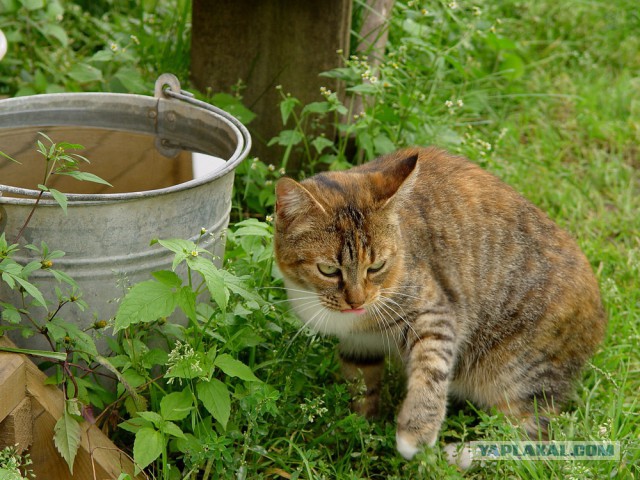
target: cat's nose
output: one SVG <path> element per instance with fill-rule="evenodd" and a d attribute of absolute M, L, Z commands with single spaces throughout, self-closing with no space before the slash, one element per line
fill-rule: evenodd
<path fill-rule="evenodd" d="M 353 309 L 357 309 L 363 306 L 366 301 L 366 296 L 363 288 L 353 288 L 346 291 L 345 300 L 348 305 Z"/>

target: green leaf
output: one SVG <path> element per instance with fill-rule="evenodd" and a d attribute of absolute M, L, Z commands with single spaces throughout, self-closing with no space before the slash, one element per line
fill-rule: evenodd
<path fill-rule="evenodd" d="M 196 387 L 197 396 L 209 413 L 222 425 L 225 430 L 227 425 L 230 414 L 230 404 L 231 404 L 229 392 L 226 385 L 217 379 L 212 379 L 211 381 L 198 383 Z"/>
<path fill-rule="evenodd" d="M 64 352 L 57 352 L 47 351 L 28 349 L 7 347 L 5 346 L 0 346 L 0 351 L 23 354 L 25 355 L 36 356 L 44 358 L 48 358 L 59 361 L 65 361 L 68 355 Z M 6 310 L 2 312 L 4 316 Z"/>
<path fill-rule="evenodd" d="M 174 423 L 169 421 L 167 421 L 162 424 L 161 431 L 166 434 L 179 438 L 186 439 L 184 432 Z"/>
<path fill-rule="evenodd" d="M 299 100 L 293 97 L 288 97 L 280 103 L 280 109 L 282 121 L 282 125 L 286 125 L 287 122 L 290 115 L 293 111 L 296 105 L 300 104 Z"/>
<path fill-rule="evenodd" d="M 232 115 L 245 125 L 250 123 L 257 115 L 243 105 L 240 99 L 232 95 L 225 93 L 216 93 L 210 100 L 212 104 L 224 110 Z"/>
<path fill-rule="evenodd" d="M 334 142 L 330 140 L 325 137 L 316 137 L 311 143 L 314 147 L 316 149 L 317 153 L 321 153 L 325 148 L 330 147 L 334 145 Z"/>
<path fill-rule="evenodd" d="M 163 435 L 158 431 L 152 428 L 146 427 L 139 429 L 135 436 L 133 451 L 135 466 L 135 473 L 137 474 L 145 468 L 160 456 L 165 446 L 163 440 Z"/>
<path fill-rule="evenodd" d="M 9 160 L 16 163 L 20 164 L 22 163 L 18 161 L 12 158 L 12 157 L 1 151 L 0 152 L 0 156 Z"/>
<path fill-rule="evenodd" d="M 53 196 L 54 200 L 58 203 L 63 210 L 66 215 L 67 212 L 67 205 L 68 203 L 66 195 L 59 191 L 51 188 L 49 188 L 49 192 Z"/>
<path fill-rule="evenodd" d="M 368 83 L 363 83 L 365 84 L 360 84 L 349 88 L 347 89 L 349 92 L 361 94 L 373 94 L 377 93 L 379 89 L 375 85 Z"/>
<path fill-rule="evenodd" d="M 65 407 L 65 411 L 55 424 L 54 431 L 54 444 L 69 467 L 71 474 L 73 474 L 73 465 L 80 444 L 81 428 L 77 419 L 67 411 Z"/>
<path fill-rule="evenodd" d="M 373 141 L 377 154 L 384 154 L 389 153 L 396 150 L 396 146 L 394 144 L 385 134 L 380 134 L 375 137 Z"/>
<path fill-rule="evenodd" d="M 249 289 L 243 278 L 240 278 L 230 272 L 223 270 L 219 271 L 223 279 L 225 286 L 234 293 L 241 296 L 246 300 L 256 302 L 259 306 L 265 303 L 264 299 L 260 295 Z"/>
<path fill-rule="evenodd" d="M 522 77 L 525 72 L 525 64 L 522 58 L 518 55 L 514 53 L 503 53 L 502 56 L 503 60 L 500 64 L 500 68 L 501 72 L 507 79 L 511 80 L 515 80 Z"/>
<path fill-rule="evenodd" d="M 152 272 L 152 276 L 158 280 L 161 283 L 170 287 L 178 288 L 182 286 L 182 279 L 174 272 L 166 270 L 162 270 L 160 271 Z"/>
<path fill-rule="evenodd" d="M 305 106 L 302 111 L 302 114 L 309 113 L 318 113 L 320 114 L 329 112 L 331 109 L 331 104 L 328 102 L 313 102 L 306 105 Z"/>
<path fill-rule="evenodd" d="M 171 420 L 178 421 L 187 417 L 193 408 L 193 398 L 189 389 L 186 389 L 181 392 L 174 392 L 164 396 L 160 402 L 160 412 L 164 420 Z"/>
<path fill-rule="evenodd" d="M 260 381 L 253 373 L 249 367 L 242 362 L 232 357 L 228 354 L 222 354 L 215 358 L 214 365 L 222 370 L 227 375 L 239 378 L 246 381 Z"/>
<path fill-rule="evenodd" d="M 88 172 L 74 171 L 59 171 L 55 174 L 61 175 L 65 175 L 70 176 L 80 181 L 87 181 L 95 183 L 102 184 L 109 186 L 114 186 L 110 184 L 110 183 L 94 174 Z"/>
<path fill-rule="evenodd" d="M 189 262 L 190 267 L 202 275 L 205 281 L 210 294 L 221 310 L 225 311 L 226 309 L 229 297 L 229 291 L 226 287 L 223 275 L 223 271 L 218 270 L 211 261 L 197 257 Z"/>
<path fill-rule="evenodd" d="M 1 318 L 11 324 L 19 324 L 21 321 L 21 316 L 19 310 L 14 306 L 10 304 L 6 303 L 0 302 L 0 307 L 2 307 Z"/>
<path fill-rule="evenodd" d="M 197 317 L 196 312 L 196 295 L 194 291 L 188 286 L 183 286 L 179 291 L 178 300 L 178 305 L 188 318 L 193 321 L 196 321 Z"/>
<path fill-rule="evenodd" d="M 132 68 L 124 67 L 118 70 L 114 77 L 119 80 L 122 84 L 129 92 L 136 93 L 142 93 L 147 91 L 148 89 L 144 82 L 142 75 L 136 70 Z"/>
<path fill-rule="evenodd" d="M 79 63 L 74 65 L 68 73 L 68 76 L 72 79 L 80 83 L 88 83 L 94 81 L 100 81 L 103 79 L 101 70 L 97 69 L 97 68 L 87 64 L 83 63 Z"/>
<path fill-rule="evenodd" d="M 46 302 L 40 291 L 34 285 L 23 279 L 18 276 L 12 276 L 16 283 L 20 284 L 29 295 L 33 297 L 40 306 L 46 308 Z"/>
<path fill-rule="evenodd" d="M 119 331 L 133 324 L 151 322 L 172 314 L 176 307 L 178 302 L 178 295 L 174 288 L 156 281 L 150 280 L 136 284 L 127 294 L 124 298 L 117 311 L 115 320 L 114 333 Z"/>
<path fill-rule="evenodd" d="M 31 11 L 40 9 L 44 8 L 44 0 L 19 0 L 19 1 L 27 10 L 31 10 Z"/>
<path fill-rule="evenodd" d="M 114 52 L 112 50 L 108 49 L 104 49 L 97 52 L 91 57 L 89 61 L 101 63 L 99 62 L 108 62 L 112 60 L 114 56 Z"/>
<path fill-rule="evenodd" d="M 271 139 L 268 144 L 270 146 L 276 144 L 283 146 L 293 146 L 299 144 L 304 138 L 302 134 L 297 130 L 284 130 L 279 133 L 279 135 Z"/>
<path fill-rule="evenodd" d="M 140 417 L 158 427 L 162 424 L 164 420 L 160 414 L 156 412 L 150 411 L 142 411 L 137 413 L 139 417 Z"/>
<path fill-rule="evenodd" d="M 69 39 L 67 34 L 64 29 L 60 26 L 56 24 L 52 23 L 46 23 L 41 26 L 40 30 L 44 35 L 48 37 L 52 37 L 59 41 L 63 47 L 67 47 L 69 43 Z"/>

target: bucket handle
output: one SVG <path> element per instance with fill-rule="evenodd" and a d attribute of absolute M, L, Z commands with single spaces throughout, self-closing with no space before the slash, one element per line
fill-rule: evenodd
<path fill-rule="evenodd" d="M 251 137 L 247 129 L 237 118 L 225 111 L 208 103 L 196 99 L 192 93 L 181 89 L 180 83 L 178 79 L 175 75 L 168 73 L 163 73 L 156 80 L 154 92 L 154 97 L 160 99 L 176 99 L 213 112 L 223 117 L 238 129 L 237 136 L 237 147 L 233 157 L 235 158 L 240 157 L 245 158 L 248 154 L 251 148 Z M 160 149 L 167 149 L 167 145 L 156 146 Z"/>

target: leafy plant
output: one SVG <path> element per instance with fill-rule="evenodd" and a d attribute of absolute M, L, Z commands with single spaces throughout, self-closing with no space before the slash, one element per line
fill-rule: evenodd
<path fill-rule="evenodd" d="M 28 480 L 36 477 L 35 476 L 29 467 L 33 463 L 29 454 L 23 454 L 19 453 L 16 446 L 8 446 L 0 450 L 0 478 L 3 480 Z"/>

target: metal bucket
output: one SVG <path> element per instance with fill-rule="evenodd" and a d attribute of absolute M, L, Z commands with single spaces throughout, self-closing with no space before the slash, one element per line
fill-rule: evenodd
<path fill-rule="evenodd" d="M 0 149 L 23 163 L 18 165 L 0 157 L 0 232 L 4 231 L 9 242 L 13 240 L 29 214 L 40 191 L 33 188 L 43 181 L 44 159 L 34 154 L 38 131 L 46 133 L 54 140 L 83 144 L 87 149 L 81 152 L 92 163 L 81 169 L 95 173 L 114 184 L 117 194 L 100 185 L 76 181 L 66 187 L 54 187 L 66 193 L 80 187 L 80 193 L 68 193 L 68 215 L 46 193 L 22 236 L 21 244 L 46 242 L 50 249 L 63 250 L 67 255 L 55 261 L 55 266 L 76 280 L 93 313 L 71 308 L 60 313 L 64 319 L 73 321 L 84 328 L 96 320 L 107 320 L 114 316 L 117 306 L 116 300 L 124 295 L 126 286 L 148 279 L 152 271 L 171 268 L 173 254 L 149 241 L 155 238 L 199 238 L 201 227 L 207 230 L 199 244 L 223 257 L 224 235 L 229 219 L 234 170 L 247 155 L 251 144 L 249 133 L 234 117 L 183 92 L 175 76 L 164 74 L 157 80 L 155 97 L 123 94 L 95 93 L 50 94 L 0 100 Z M 49 299 L 55 299 L 54 290 L 58 283 L 45 270 L 38 270 L 31 277 Z M 192 171 L 192 152 L 210 164 L 209 172 L 194 178 Z M 15 294 L 0 283 L 0 298 L 15 301 Z M 29 181 L 33 187 L 29 188 L 19 184 Z M 20 263 L 32 260 L 26 257 L 17 259 Z M 98 188 L 96 192 L 86 191 L 87 187 Z M 19 180 L 23 173 L 28 179 Z"/>

